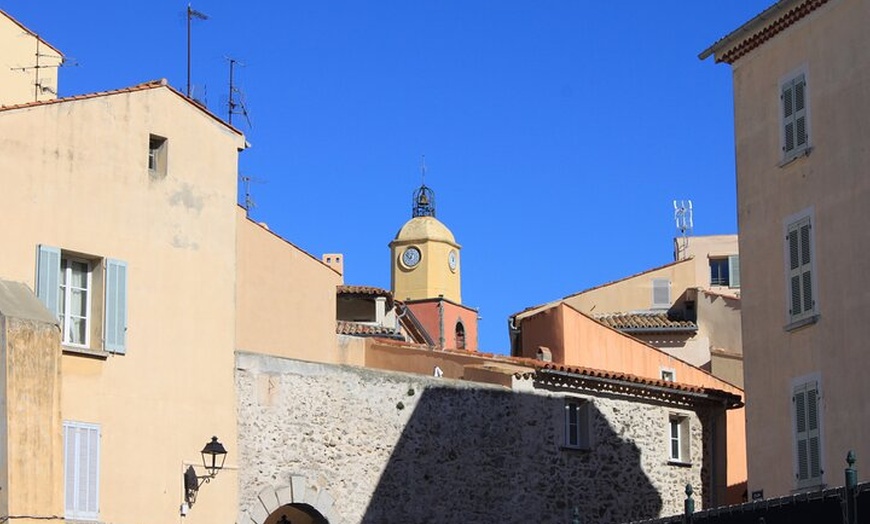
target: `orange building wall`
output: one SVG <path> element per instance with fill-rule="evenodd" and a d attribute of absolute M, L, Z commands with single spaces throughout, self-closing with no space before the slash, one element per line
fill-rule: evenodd
<path fill-rule="evenodd" d="M 457 349 L 455 337 L 455 329 L 457 322 L 461 319 L 465 329 L 466 345 L 465 349 L 471 351 L 478 351 L 477 311 L 446 300 L 435 299 L 424 301 L 406 303 L 407 307 L 411 310 L 429 334 L 433 341 L 445 349 Z M 441 319 L 439 309 L 439 303 L 443 308 L 443 344 L 441 340 Z"/>

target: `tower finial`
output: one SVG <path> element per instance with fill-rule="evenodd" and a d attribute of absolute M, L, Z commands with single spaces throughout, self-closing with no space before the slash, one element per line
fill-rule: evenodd
<path fill-rule="evenodd" d="M 433 190 L 426 186 L 425 181 L 426 170 L 425 155 L 421 156 L 421 185 L 418 189 L 414 191 L 412 201 L 412 218 L 424 216 L 435 216 L 435 196 Z"/>

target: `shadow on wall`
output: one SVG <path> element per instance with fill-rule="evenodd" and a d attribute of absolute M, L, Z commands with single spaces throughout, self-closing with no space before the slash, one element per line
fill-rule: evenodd
<path fill-rule="evenodd" d="M 471 522 L 480 524 L 510 522 L 570 523 L 576 506 L 584 524 L 627 522 L 658 517 L 663 501 L 640 466 L 640 450 L 618 434 L 598 410 L 591 406 L 592 437 L 590 450 L 563 449 L 565 400 L 546 396 L 485 389 L 430 387 L 422 392 L 375 489 L 362 521 L 368 524 L 397 523 Z"/>

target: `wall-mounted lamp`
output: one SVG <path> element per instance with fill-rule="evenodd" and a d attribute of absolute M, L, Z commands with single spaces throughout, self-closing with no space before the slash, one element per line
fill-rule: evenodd
<path fill-rule="evenodd" d="M 188 507 L 191 507 L 195 503 L 198 492 L 201 486 L 214 478 L 223 467 L 227 452 L 223 446 L 214 435 L 201 451 L 203 466 L 207 473 L 206 475 L 197 475 L 193 466 L 189 466 L 184 474 L 185 498 Z"/>

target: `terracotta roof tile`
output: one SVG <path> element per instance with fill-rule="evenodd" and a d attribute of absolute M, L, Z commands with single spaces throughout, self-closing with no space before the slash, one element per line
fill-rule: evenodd
<path fill-rule="evenodd" d="M 397 329 L 384 326 L 337 320 L 336 334 L 369 337 L 381 337 L 398 339 L 403 338 L 401 332 Z"/>
<path fill-rule="evenodd" d="M 187 102 L 198 109 L 211 118 L 229 129 L 239 135 L 243 135 L 240 131 L 209 111 L 205 106 L 193 99 L 186 96 L 169 85 L 166 79 L 160 79 L 114 90 L 103 91 L 53 99 L 26 103 L 0 106 L 0 112 L 42 106 L 64 103 L 135 92 L 164 87 L 180 97 Z"/>
<path fill-rule="evenodd" d="M 387 308 L 392 310 L 394 302 L 392 293 L 390 291 L 380 288 L 371 286 L 349 285 L 337 285 L 337 295 L 373 297 L 387 297 Z"/>
<path fill-rule="evenodd" d="M 665 331 L 680 332 L 697 332 L 698 326 L 692 321 L 669 318 L 668 312 L 661 312 L 618 313 L 594 315 L 594 319 L 603 324 L 617 330 L 628 333 L 661 332 Z"/>

